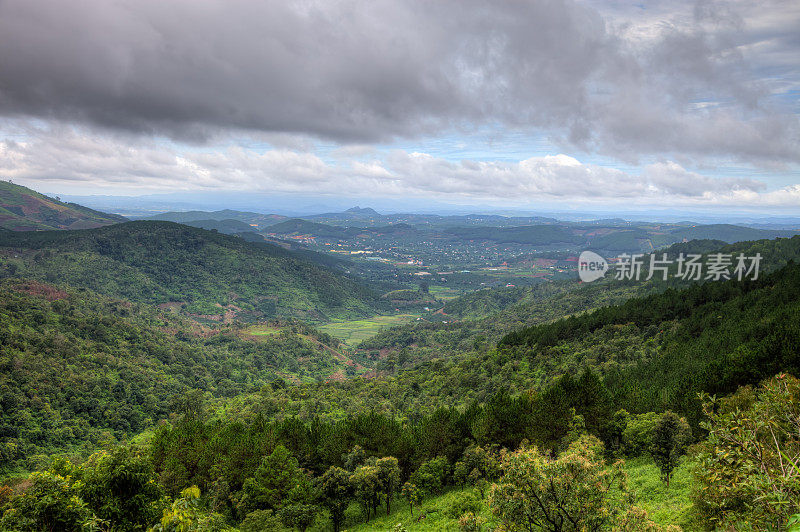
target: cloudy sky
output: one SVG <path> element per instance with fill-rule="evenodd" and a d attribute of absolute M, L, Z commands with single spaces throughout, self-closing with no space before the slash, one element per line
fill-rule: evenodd
<path fill-rule="evenodd" d="M 47 192 L 125 195 L 182 191 L 226 191 L 349 196 L 434 199 L 458 203 L 507 206 L 648 206 L 800 213 L 800 2 L 793 0 L 668 1 L 586 0 L 477 1 L 469 0 L 266 0 L 0 0 L 0 177 Z"/>

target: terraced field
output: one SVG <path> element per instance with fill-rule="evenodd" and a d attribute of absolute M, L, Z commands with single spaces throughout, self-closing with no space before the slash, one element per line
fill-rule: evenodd
<path fill-rule="evenodd" d="M 322 325 L 317 326 L 317 329 L 341 340 L 351 346 L 355 346 L 362 341 L 376 334 L 386 328 L 407 323 L 416 319 L 420 314 L 404 313 L 386 316 L 375 316 L 371 318 L 354 320 L 335 321 Z"/>

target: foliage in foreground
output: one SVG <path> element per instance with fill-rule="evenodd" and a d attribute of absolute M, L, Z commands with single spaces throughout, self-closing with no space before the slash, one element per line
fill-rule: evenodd
<path fill-rule="evenodd" d="M 724 528 L 747 522 L 755 529 L 778 528 L 786 524 L 790 517 L 800 512 L 800 380 L 783 373 L 756 389 L 747 386 L 734 395 L 721 400 L 705 395 L 704 407 L 709 419 L 702 425 L 710 434 L 697 455 L 695 504 L 701 514 L 710 525 Z"/>
<path fill-rule="evenodd" d="M 578 439 L 556 458 L 552 458 L 535 448 L 522 448 L 505 456 L 502 463 L 503 477 L 490 491 L 489 501 L 492 511 L 511 530 L 552 532 L 613 529 L 626 530 L 676 531 L 677 527 L 660 527 L 647 518 L 646 512 L 634 505 L 634 499 L 628 489 L 621 461 L 606 467 L 601 455 L 603 445 L 597 438 L 584 436 Z"/>

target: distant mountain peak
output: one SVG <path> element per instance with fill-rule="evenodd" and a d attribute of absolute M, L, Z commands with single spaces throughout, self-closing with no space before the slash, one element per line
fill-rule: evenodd
<path fill-rule="evenodd" d="M 367 208 L 363 208 L 356 206 L 346 210 L 345 212 L 363 215 L 370 215 L 381 216 L 378 212 L 373 209 L 368 207 Z"/>

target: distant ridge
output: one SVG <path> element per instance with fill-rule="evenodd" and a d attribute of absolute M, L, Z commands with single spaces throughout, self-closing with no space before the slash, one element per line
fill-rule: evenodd
<path fill-rule="evenodd" d="M 192 222 L 207 222 L 212 220 L 223 222 L 235 221 L 247 224 L 251 226 L 251 230 L 272 225 L 289 219 L 288 217 L 276 214 L 264 214 L 252 212 L 225 209 L 216 211 L 179 211 L 162 213 L 144 218 L 142 219 L 149 220 L 168 221 L 192 225 Z"/>
<path fill-rule="evenodd" d="M 124 217 L 117 215 L 104 213 L 73 203 L 66 203 L 54 198 L 46 196 L 26 187 L 5 181 L 0 181 L 0 228 L 15 231 L 29 231 L 77 229 L 88 229 L 128 221 Z"/>

